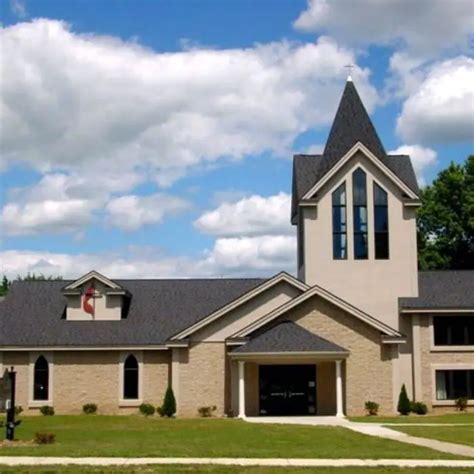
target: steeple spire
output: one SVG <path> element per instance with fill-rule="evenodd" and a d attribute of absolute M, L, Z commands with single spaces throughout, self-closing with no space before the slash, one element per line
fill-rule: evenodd
<path fill-rule="evenodd" d="M 349 151 L 357 142 L 361 142 L 365 146 L 376 156 L 380 159 L 384 159 L 386 153 L 369 116 L 358 94 L 349 74 L 345 87 L 335 118 L 328 137 L 323 155 L 326 161 L 326 166 L 330 167 Z"/>

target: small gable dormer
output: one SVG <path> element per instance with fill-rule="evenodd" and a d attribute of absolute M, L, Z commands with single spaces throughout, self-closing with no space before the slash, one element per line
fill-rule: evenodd
<path fill-rule="evenodd" d="M 91 271 L 63 288 L 62 292 L 67 301 L 66 312 L 66 320 L 77 321 L 83 321 L 104 320 L 109 321 L 122 319 L 129 304 L 130 296 L 129 292 L 122 286 L 95 271 Z"/>

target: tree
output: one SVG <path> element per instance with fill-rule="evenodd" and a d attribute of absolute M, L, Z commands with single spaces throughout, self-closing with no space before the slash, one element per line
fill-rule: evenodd
<path fill-rule="evenodd" d="M 9 288 L 11 284 L 11 281 L 4 275 L 2 279 L 2 281 L 0 285 L 0 297 L 3 296 L 5 296 L 8 292 Z"/>
<path fill-rule="evenodd" d="M 17 276 L 17 280 L 20 281 L 50 281 L 63 280 L 62 276 L 56 275 L 45 275 L 42 273 L 37 274 L 28 272 L 25 276 Z"/>
<path fill-rule="evenodd" d="M 174 394 L 171 386 L 168 386 L 165 395 L 163 405 L 157 409 L 160 416 L 165 417 L 172 417 L 176 412 L 176 402 Z"/>
<path fill-rule="evenodd" d="M 407 394 L 405 384 L 403 384 L 400 391 L 398 403 L 397 407 L 397 411 L 402 415 L 407 415 L 410 413 L 411 409 L 411 404 Z"/>
<path fill-rule="evenodd" d="M 418 213 L 418 245 L 419 267 L 422 270 L 461 269 L 474 269 L 474 155 L 470 155 L 463 165 L 451 163 L 446 170 L 441 171 L 433 183 L 421 190 L 421 197 L 422 205 Z"/>

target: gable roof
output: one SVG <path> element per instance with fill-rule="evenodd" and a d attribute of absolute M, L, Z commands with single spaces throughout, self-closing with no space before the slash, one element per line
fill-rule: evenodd
<path fill-rule="evenodd" d="M 291 321 L 283 321 L 258 334 L 247 343 L 233 350 L 232 354 L 269 353 L 275 353 L 288 352 L 293 353 L 310 352 L 335 353 L 348 353 L 347 350 L 317 335 L 312 333 Z"/>
<path fill-rule="evenodd" d="M 94 279 L 98 280 L 106 286 L 114 290 L 124 290 L 124 288 L 120 285 L 94 270 L 92 270 L 78 279 L 69 283 L 64 286 L 63 291 L 74 290 L 78 288 L 88 281 Z"/>
<path fill-rule="evenodd" d="M 474 310 L 474 270 L 454 270 L 450 271 L 422 271 L 418 273 L 419 296 L 415 298 L 399 298 L 400 307 L 402 311 L 422 309 L 453 309 L 457 310 L 468 309 Z"/>
<path fill-rule="evenodd" d="M 180 280 L 117 280 L 116 283 L 128 289 L 130 296 L 130 305 L 126 318 L 116 321 L 72 321 L 63 319 L 67 300 L 60 290 L 73 281 L 28 281 L 14 282 L 7 296 L 0 304 L 0 346 L 26 346 L 30 347 L 73 346 L 79 347 L 98 346 L 162 345 L 174 334 L 181 331 L 263 283 L 264 279 L 184 279 Z"/>
<path fill-rule="evenodd" d="M 366 148 L 405 184 L 414 194 L 418 195 L 419 191 L 415 173 L 409 155 L 387 155 L 382 143 L 352 81 L 347 81 L 343 94 L 322 155 L 294 155 L 292 204 L 291 219 L 295 225 L 298 212 L 298 205 L 302 198 L 315 185 L 359 142 Z"/>

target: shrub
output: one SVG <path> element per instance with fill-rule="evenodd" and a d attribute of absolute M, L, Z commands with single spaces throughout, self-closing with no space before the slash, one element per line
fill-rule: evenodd
<path fill-rule="evenodd" d="M 40 407 L 40 411 L 42 415 L 47 416 L 51 416 L 55 414 L 54 408 L 50 406 L 46 405 Z"/>
<path fill-rule="evenodd" d="M 15 407 L 15 415 L 20 415 L 23 411 L 23 410 L 22 406 L 18 405 L 16 406 Z"/>
<path fill-rule="evenodd" d="M 84 414 L 94 414 L 96 413 L 98 408 L 96 403 L 88 403 L 83 405 L 82 410 Z"/>
<path fill-rule="evenodd" d="M 163 417 L 172 417 L 176 412 L 176 402 L 174 394 L 171 386 L 168 386 L 165 394 L 164 401 L 162 406 L 157 408 L 159 415 Z"/>
<path fill-rule="evenodd" d="M 198 414 L 202 417 L 211 417 L 213 413 L 217 408 L 216 406 L 204 406 L 198 408 Z"/>
<path fill-rule="evenodd" d="M 403 384 L 400 393 L 397 407 L 397 411 L 402 415 L 407 415 L 410 413 L 411 409 L 411 404 L 407 394 L 405 384 Z"/>
<path fill-rule="evenodd" d="M 411 405 L 411 411 L 416 414 L 420 415 L 424 415 L 428 412 L 428 408 L 426 404 L 422 402 L 413 402 Z"/>
<path fill-rule="evenodd" d="M 37 432 L 36 431 L 34 440 L 36 444 L 53 444 L 55 441 L 55 434 L 47 432 Z"/>
<path fill-rule="evenodd" d="M 468 403 L 468 398 L 466 397 L 461 397 L 455 400 L 456 409 L 459 411 L 467 411 Z"/>
<path fill-rule="evenodd" d="M 373 401 L 366 401 L 365 404 L 365 409 L 368 415 L 374 416 L 378 414 L 378 412 L 380 405 L 377 403 Z"/>
<path fill-rule="evenodd" d="M 155 411 L 155 407 L 152 405 L 148 403 L 143 403 L 139 406 L 139 410 L 142 415 L 146 416 L 150 416 L 154 415 Z"/>

